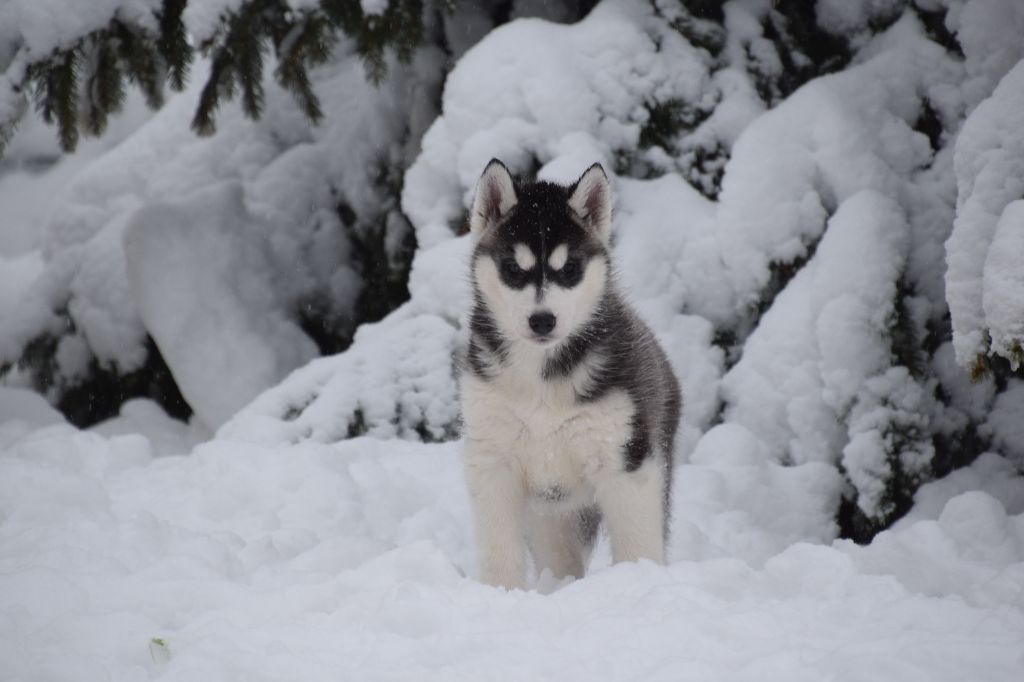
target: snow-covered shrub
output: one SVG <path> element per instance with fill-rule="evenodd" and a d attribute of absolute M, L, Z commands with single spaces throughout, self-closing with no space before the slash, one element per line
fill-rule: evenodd
<path fill-rule="evenodd" d="M 70 4 L 65 0 L 12 0 L 0 8 L 0 153 L 27 107 L 27 95 L 30 91 L 44 120 L 57 125 L 63 150 L 74 151 L 81 132 L 97 136 L 104 131 L 109 116 L 120 111 L 129 84 L 139 87 L 152 109 L 163 105 L 165 82 L 178 92 L 184 88 L 197 49 L 210 60 L 205 84 L 199 95 L 192 126 L 201 135 L 215 131 L 215 110 L 238 93 L 244 112 L 255 121 L 262 114 L 266 95 L 264 68 L 268 52 L 273 51 L 272 73 L 279 86 L 292 93 L 297 104 L 314 123 L 325 115 L 308 70 L 327 61 L 343 35 L 346 49 L 358 52 L 375 83 L 384 77 L 390 52 L 408 64 L 425 38 L 429 25 L 441 22 L 440 14 L 454 10 L 451 2 L 441 2 L 428 9 L 421 0 L 388 0 L 370 5 L 350 0 L 99 0 L 85 4 Z"/>
<path fill-rule="evenodd" d="M 976 374 L 984 371 L 989 354 L 1007 358 L 1016 370 L 1024 360 L 1024 270 L 1020 267 L 1024 259 L 1024 63 L 1019 63 L 1002 80 L 990 98 L 982 102 L 969 117 L 956 143 L 957 215 L 954 229 L 946 245 L 948 266 L 946 280 L 953 326 L 953 339 L 959 363 L 972 365 Z"/>
<path fill-rule="evenodd" d="M 847 509 L 848 532 L 856 539 L 866 540 L 901 516 L 909 509 L 917 488 L 932 477 L 932 463 L 935 453 L 930 426 L 934 410 L 928 388 L 915 381 L 906 367 L 891 367 L 883 374 L 867 379 L 858 394 L 848 419 L 848 440 L 842 451 L 841 469 L 856 491 L 856 511 Z"/>
<path fill-rule="evenodd" d="M 109 116 L 121 110 L 128 82 L 140 88 L 151 108 L 161 106 L 165 97 L 165 82 L 178 92 L 184 87 L 192 53 L 181 17 L 187 0 L 108 0 L 70 5 L 64 0 L 11 0 L 0 7 L 0 156 L 28 105 L 28 93 L 34 94 L 37 109 L 47 123 L 57 124 L 62 149 L 69 151 L 76 149 L 81 132 L 95 136 L 105 132 Z"/>
<path fill-rule="evenodd" d="M 400 315 L 393 315 L 384 322 L 361 326 L 352 350 L 332 357 L 318 359 L 295 371 L 271 391 L 267 391 L 221 428 L 218 436 L 259 442 L 292 443 L 308 440 L 327 443 L 362 435 L 384 438 L 400 438 L 430 442 L 452 439 L 458 431 L 459 408 L 457 403 L 453 351 L 456 345 L 456 328 L 449 322 L 434 315 L 421 315 L 405 319 Z"/>
<path fill-rule="evenodd" d="M 442 70 L 437 48 L 423 48 L 415 66 L 394 65 L 387 81 L 378 87 L 367 82 L 358 56 L 343 55 L 317 75 L 316 85 L 333 116 L 320 127 L 311 127 L 287 93 L 268 89 L 265 117 L 257 122 L 246 121 L 236 108 L 221 112 L 222 129 L 210 138 L 198 138 L 189 130 L 187 113 L 194 104 L 195 84 L 135 131 L 130 140 L 89 164 L 53 201 L 41 240 L 46 265 L 0 334 L 3 360 L 14 362 L 33 339 L 54 339 L 59 372 L 51 379 L 37 374 L 29 377 L 38 387 L 60 395 L 89 376 L 86 367 L 92 361 L 125 375 L 145 364 L 147 334 L 153 337 L 190 402 L 220 392 L 216 410 L 193 404 L 201 419 L 213 427 L 318 350 L 311 337 L 332 351 L 344 346 L 358 322 L 400 303 L 401 295 L 386 299 L 380 286 L 365 292 L 367 281 L 403 279 L 411 256 L 411 230 L 397 209 L 390 169 L 403 167 L 417 150 L 421 126 L 428 122 Z M 231 381 L 209 388 L 211 361 L 235 355 Z M 189 345 L 201 335 L 214 345 Z"/>
<path fill-rule="evenodd" d="M 466 305 L 465 281 L 447 268 L 465 268 L 468 244 L 452 237 L 463 218 L 479 171 L 492 155 L 525 173 L 568 182 L 593 159 L 616 169 L 615 250 L 622 280 L 667 348 L 685 387 L 682 451 L 701 454 L 680 476 L 742 478 L 778 465 L 819 492 L 799 523 L 788 512 L 771 537 L 747 540 L 776 548 L 780 538 L 825 538 L 837 531 L 864 541 L 906 512 L 919 485 L 968 462 L 994 444 L 1009 455 L 1006 418 L 990 424 L 988 414 L 1002 387 L 992 382 L 973 386 L 952 362 L 944 281 L 944 248 L 955 216 L 953 146 L 974 94 L 976 53 L 966 44 L 964 60 L 926 25 L 945 9 L 895 3 L 865 4 L 847 20 L 859 22 L 850 66 L 828 76 L 802 72 L 809 81 L 764 114 L 754 72 L 719 55 L 752 36 L 769 9 L 757 3 L 730 3 L 721 15 L 672 14 L 673 3 L 638 4 L 612 1 L 602 3 L 578 25 L 518 21 L 491 33 L 460 60 L 446 82 L 441 115 L 426 134 L 422 152 L 406 176 L 402 205 L 412 221 L 420 244 L 410 285 L 412 299 L 402 315 L 439 315 L 457 325 Z M 678 164 L 657 178 L 642 164 L 660 154 L 674 165 L 689 152 L 676 142 L 713 124 L 730 145 L 717 201 Z M 286 392 L 273 389 L 259 411 L 249 407 L 231 427 L 261 415 L 288 429 Z M 692 129 L 661 126 L 673 113 L 689 117 L 700 93 L 712 93 L 706 117 Z M 728 81 L 744 94 L 716 102 L 721 84 Z M 349 352 L 367 358 L 377 342 L 366 337 Z M 719 420 L 728 428 L 706 444 L 700 434 Z M 972 32 L 980 20 L 964 16 L 949 30 Z M 721 538 L 724 531 L 701 525 L 696 536 Z M 394 416 L 369 425 L 390 434 Z M 838 6 L 821 23 L 834 31 Z M 317 433 L 340 427 L 325 421 Z M 703 29 L 703 43 L 689 35 Z"/>
<path fill-rule="evenodd" d="M 192 0 L 182 15 L 191 36 L 205 45 L 210 58 L 195 66 L 189 87 L 152 118 L 142 118 L 126 143 L 70 172 L 52 171 L 55 193 L 32 241 L 42 256 L 11 283 L 21 294 L 4 304 L 5 323 L 0 330 L 0 371 L 11 382 L 36 386 L 82 425 L 115 414 L 119 403 L 138 394 L 156 398 L 186 417 L 191 406 L 208 426 L 216 427 L 254 396 L 315 355 L 345 349 L 359 323 L 380 319 L 408 298 L 407 280 L 416 240 L 398 204 L 406 169 L 419 151 L 420 137 L 435 115 L 449 55 L 456 58 L 503 16 L 497 2 L 466 8 L 466 24 L 454 22 L 451 7 L 395 0 L 365 13 L 359 3 Z M 80 33 L 94 24 L 55 25 L 52 45 L 85 60 Z M 4 27 L 32 35 L 36 13 L 20 2 L 4 9 L 17 21 Z M 16 34 L 9 45 L 21 61 L 44 58 L 46 51 Z M 98 5 L 93 23 L 120 22 L 128 3 Z M 78 404 L 78 397 L 115 384 L 124 376 L 124 391 L 107 391 L 109 399 Z M 9 164 L 36 163 L 30 146 L 15 147 Z M 575 2 L 539 9 L 573 20 Z M 241 108 L 223 105 L 237 85 L 241 88 Z M 189 118 L 210 137 L 198 139 L 189 128 Z M 153 7 L 129 6 L 156 22 Z M 58 0 L 48 0 L 44 14 L 58 12 Z M 335 41 L 322 32 L 339 28 L 344 35 Z M 213 132 L 212 111 L 218 107 L 219 132 Z M 330 113 L 315 126 L 318 111 Z M 225 371 L 230 380 L 211 381 Z"/>

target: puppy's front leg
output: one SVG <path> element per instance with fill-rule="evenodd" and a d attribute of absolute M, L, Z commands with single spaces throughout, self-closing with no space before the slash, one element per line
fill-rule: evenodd
<path fill-rule="evenodd" d="M 521 474 L 493 456 L 488 456 L 467 442 L 465 473 L 473 511 L 480 576 L 483 582 L 495 586 L 524 589 L 526 585 L 527 552 L 524 528 L 525 488 Z"/>
<path fill-rule="evenodd" d="M 632 472 L 620 471 L 608 472 L 597 487 L 597 500 L 606 522 L 610 537 L 614 563 L 648 559 L 660 564 L 665 563 L 665 469 L 655 457 L 649 457 L 640 468 Z"/>

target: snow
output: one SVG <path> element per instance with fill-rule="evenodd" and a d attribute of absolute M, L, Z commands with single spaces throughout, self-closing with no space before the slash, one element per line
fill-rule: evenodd
<path fill-rule="evenodd" d="M 729 406 L 725 419 L 744 425 L 763 437 L 775 461 L 800 463 L 826 460 L 841 449 L 845 438 L 842 419 L 850 408 L 862 383 L 889 365 L 886 324 L 906 248 L 907 226 L 897 206 L 877 193 L 867 191 L 851 197 L 838 208 L 813 257 L 780 294 L 746 344 L 742 359 L 723 379 L 723 394 Z"/>
<path fill-rule="evenodd" d="M 951 8 L 945 20 L 963 45 L 963 61 L 930 40 L 911 10 L 878 36 L 869 29 L 895 2 L 817 0 L 818 25 L 852 39 L 856 57 L 843 71 L 813 79 L 782 102 L 761 102 L 746 66 L 778 75 L 783 66 L 761 23 L 772 4 L 764 0 L 726 3 L 724 53 L 714 60 L 659 22 L 659 5 L 607 0 L 577 24 L 521 19 L 488 33 L 491 19 L 477 7 L 468 26 L 440 18 L 456 64 L 440 90 L 445 54 L 425 47 L 408 67 L 393 63 L 380 89 L 367 84 L 359 58 L 345 54 L 311 73 L 328 117 L 312 128 L 287 94 L 268 86 L 264 119 L 249 123 L 234 104 L 218 112 L 219 133 L 199 140 L 186 128 L 206 67 L 156 115 L 128 115 L 130 126 L 47 168 L 57 148 L 29 116 L 0 169 L 5 234 L 0 241 L 0 362 L 15 360 L 30 337 L 64 331 L 56 357 L 64 376 L 73 377 L 95 358 L 126 371 L 141 364 L 146 335 L 153 337 L 196 415 L 184 425 L 147 400 L 126 401 L 117 416 L 84 432 L 74 429 L 14 371 L 0 388 L 0 662 L 4 679 L 375 679 L 1010 680 L 1024 667 L 1024 382 L 1017 376 L 972 384 L 961 365 L 988 351 L 1010 355 L 1022 335 L 1024 242 L 1022 6 L 1012 0 L 930 0 L 921 9 Z M 611 563 L 602 537 L 586 578 L 571 582 L 533 575 L 530 591 L 506 592 L 479 584 L 460 455 L 457 359 L 465 343 L 470 239 L 455 236 L 481 169 L 492 156 L 544 179 L 571 182 L 594 160 L 606 164 L 614 190 L 613 254 L 622 287 L 661 341 L 684 388 L 668 566 Z M 412 228 L 418 240 L 407 302 L 378 323 L 360 325 L 347 352 L 319 359 L 294 314 L 316 293 L 350 316 L 362 281 L 353 261 L 354 240 L 381 224 L 393 241 Z M 838 538 L 837 507 L 844 496 L 871 520 L 886 516 L 893 473 L 924 479 L 968 437 L 984 451 L 973 463 L 917 488 L 909 512 L 865 547 Z M 707 106 L 708 116 L 674 149 L 638 147 L 651 105 L 675 100 Z M 719 144 L 725 177 L 716 201 L 680 160 Z M 186 20 L 195 39 L 238 0 L 190 1 Z M 400 215 L 377 173 L 398 166 L 405 172 Z M 916 362 L 899 355 L 898 323 L 929 344 Z M 70 28 L 26 23 L 41 44 Z M 17 0 L 0 8 L 3 13 L 55 5 Z M 933 113 L 942 130 L 934 142 L 921 122 Z M 941 336 L 948 297 L 954 338 Z M 514 2 L 511 13 L 558 10 Z M 343 230 L 340 204 L 357 216 Z"/>
<path fill-rule="evenodd" d="M 1010 357 L 1012 366 L 1016 369 L 1021 363 L 1021 346 L 1024 341 L 1024 273 L 1019 265 L 1024 261 L 1024 199 L 1018 199 L 1008 204 L 999 217 L 983 268 L 983 308 L 991 339 L 990 343 L 993 351 L 1005 357 Z"/>
<path fill-rule="evenodd" d="M 384 323 L 361 326 L 353 349 L 346 353 L 313 361 L 261 396 L 240 412 L 219 431 L 220 436 L 278 443 L 295 443 L 307 440 L 329 444 L 363 432 L 378 438 L 447 439 L 454 433 L 459 416 L 455 378 L 456 328 L 438 316 L 423 315 L 403 320 L 394 314 Z"/>
<path fill-rule="evenodd" d="M 14 36 L 7 35 L 3 37 L 14 42 L 27 57 L 29 61 L 43 56 L 55 49 L 67 47 L 80 36 L 105 27 L 115 15 L 129 23 L 155 28 L 156 24 L 155 14 L 161 7 L 159 0 L 95 0 L 77 5 L 75 11 L 69 11 L 66 0 L 9 0 L 0 7 L 0 25 L 18 31 Z"/>
<path fill-rule="evenodd" d="M 644 101 L 677 97 L 696 101 L 709 75 L 696 50 L 671 32 L 663 36 L 662 50 L 644 28 L 650 11 L 633 2 L 604 2 L 577 24 L 561 25 L 528 18 L 499 27 L 463 56 L 446 80 L 442 105 L 444 112 L 427 131 L 422 144 L 423 151 L 407 173 L 401 206 L 415 226 L 419 246 L 428 248 L 451 235 L 450 223 L 458 221 L 469 205 L 478 175 L 491 157 L 500 157 L 513 172 L 525 172 L 534 158 L 543 164 L 571 153 L 590 162 L 601 160 L 608 166 L 615 150 L 634 148 L 646 115 Z"/>
<path fill-rule="evenodd" d="M 505 592 L 474 581 L 473 552 L 457 442 L 435 445 L 364 437 L 335 443 L 262 444 L 220 436 L 188 453 L 155 455 L 147 435 L 101 435 L 54 423 L 0 443 L 0 655 L 11 679 L 321 679 L 482 679 L 500 673 L 533 679 L 787 679 L 1008 680 L 1020 670 L 1024 612 L 1017 598 L 1024 573 L 1024 487 L 1017 478 L 1012 506 L 977 488 L 951 490 L 936 514 L 884 534 L 869 546 L 794 543 L 753 564 L 728 555 L 698 558 L 686 533 L 677 532 L 670 565 L 634 564 L 608 566 L 607 547 L 600 546 L 588 578 L 563 584 L 541 581 L 539 591 Z M 793 470 L 772 465 L 775 475 L 748 480 L 744 521 L 736 522 L 737 511 L 705 511 L 734 530 L 772 527 L 803 484 Z M 677 529 L 692 512 L 683 498 L 700 492 L 708 505 L 732 506 L 713 481 L 693 475 L 683 467 L 676 502 Z"/>
<path fill-rule="evenodd" d="M 967 79 L 963 86 L 968 105 L 972 108 L 989 95 L 1000 81 L 1024 56 L 1024 43 L 1019 39 L 1024 31 L 1024 7 L 1016 0 L 940 0 L 950 8 L 946 18 L 946 26 L 955 33 L 964 54 Z"/>
<path fill-rule="evenodd" d="M 2 388 L 0 392 L 0 412 L 3 416 L 4 423 L 0 424 L 6 437 L 10 434 L 19 437 L 29 430 L 43 426 L 54 424 L 61 424 L 65 421 L 61 414 L 49 405 L 44 398 L 37 393 L 26 389 L 12 388 Z"/>
<path fill-rule="evenodd" d="M 388 0 L 360 0 L 362 10 L 365 15 L 380 15 L 384 13 L 388 6 Z"/>
<path fill-rule="evenodd" d="M 45 262 L 42 268 L 21 266 L 17 286 L 30 294 L 15 301 L 0 300 L 6 323 L 0 328 L 0 360 L 16 360 L 27 341 L 43 334 L 61 335 L 68 364 L 60 368 L 60 381 L 75 381 L 90 358 L 128 373 L 146 360 L 146 334 L 153 336 L 186 395 L 208 427 L 214 430 L 243 405 L 315 355 L 315 347 L 288 315 L 311 300 L 323 301 L 332 320 L 350 319 L 363 282 L 353 263 L 351 236 L 338 217 L 338 205 L 345 204 L 356 217 L 352 230 L 363 235 L 385 221 L 390 239 L 400 239 L 408 227 L 394 211 L 378 178 L 380 164 L 400 163 L 414 153 L 432 102 L 430 93 L 440 55 L 425 47 L 412 65 L 391 64 L 389 83 L 378 88 L 367 82 L 359 58 L 341 54 L 314 84 L 331 116 L 330 123 L 314 128 L 283 89 L 268 85 L 267 109 L 260 122 L 247 121 L 237 107 L 227 106 L 219 113 L 220 131 L 210 139 L 196 137 L 187 126 L 208 66 L 199 64 L 185 92 L 171 97 L 161 111 L 138 122 L 138 128 L 104 154 L 63 161 L 43 173 L 52 196 L 19 224 L 19 234 L 36 233 L 30 243 Z M 235 360 L 228 376 L 210 369 L 223 359 Z M 202 339 L 206 359 L 181 349 Z M 0 191 L 17 192 L 21 184 L 6 175 Z M 198 241 L 178 244 L 171 233 Z M 185 290 L 202 280 L 203 289 Z"/>
<path fill-rule="evenodd" d="M 189 197 L 184 203 L 151 204 L 134 215 L 124 233 L 124 253 L 128 264 L 128 281 L 143 322 L 175 374 L 176 383 L 197 416 L 209 427 L 216 428 L 266 388 L 279 382 L 290 370 L 311 360 L 318 352 L 314 344 L 280 308 L 273 283 L 257 274 L 271 271 L 270 258 L 260 244 L 246 240 L 246 232 L 256 220 L 245 210 L 242 187 L 236 183 L 225 183 Z"/>
<path fill-rule="evenodd" d="M 66 0 L 5 0 L 0 6 L 0 157 L 4 148 L 5 135 L 23 116 L 28 107 L 28 100 L 21 83 L 30 64 L 57 50 L 69 48 L 85 35 L 106 27 L 113 17 L 117 17 L 130 26 L 137 26 L 155 31 L 157 27 L 156 14 L 162 6 L 161 0 L 91 0 L 85 3 L 77 3 L 70 11 Z"/>
<path fill-rule="evenodd" d="M 913 479 L 925 478 L 935 453 L 934 444 L 925 436 L 929 429 L 929 417 L 933 410 L 932 401 L 922 386 L 913 379 L 906 367 L 891 367 L 883 374 L 866 379 L 849 417 L 849 440 L 843 448 L 842 463 L 843 469 L 858 492 L 857 506 L 869 516 L 893 513 L 892 503 L 886 501 L 886 483 L 898 474 Z M 884 456 L 898 448 L 898 458 L 895 462 Z M 896 438 L 902 438 L 904 442 L 896 443 Z"/>
<path fill-rule="evenodd" d="M 1007 389 L 997 397 L 988 419 L 988 424 L 991 429 L 995 443 L 1002 451 L 1007 452 L 1010 458 L 1018 468 L 1024 468 L 1024 382 L 1019 379 L 1012 379 Z"/>
<path fill-rule="evenodd" d="M 182 16 L 185 27 L 195 44 L 199 45 L 213 37 L 213 32 L 221 19 L 237 13 L 239 8 L 243 5 L 244 0 L 190 0 L 186 6 Z M 295 11 L 303 11 L 317 8 L 318 4 L 317 0 L 285 0 L 284 4 Z"/>
<path fill-rule="evenodd" d="M 32 296 L 31 285 L 43 270 L 43 261 L 37 252 L 30 252 L 23 255 L 7 258 L 0 255 L 0 318 L 7 320 L 12 319 L 20 302 L 26 298 Z M 13 354 L 16 350 L 12 349 L 9 353 Z"/>
<path fill-rule="evenodd" d="M 946 244 L 947 262 L 946 286 L 953 325 L 953 339 L 958 362 L 968 364 L 979 354 L 990 352 L 1009 356 L 1014 343 L 1020 341 L 1020 300 L 1015 294 L 1021 285 L 1019 264 L 1024 257 L 1024 244 L 1019 236 L 1022 215 L 1019 201 L 1024 192 L 1024 63 L 1020 63 L 1005 76 L 990 98 L 981 103 L 966 121 L 956 143 L 957 209 L 954 229 Z"/>
<path fill-rule="evenodd" d="M 118 415 L 104 421 L 90 428 L 91 432 L 103 435 L 108 438 L 143 433 L 150 442 L 153 454 L 157 456 L 179 454 L 184 451 L 188 451 L 197 445 L 210 439 L 212 433 L 195 418 L 188 423 L 169 417 L 158 404 L 149 399 L 137 398 L 126 401 L 122 404 Z"/>

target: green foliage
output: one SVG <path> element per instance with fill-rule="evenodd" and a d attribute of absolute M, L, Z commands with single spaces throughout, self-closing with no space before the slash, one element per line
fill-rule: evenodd
<path fill-rule="evenodd" d="M 65 306 L 55 313 L 63 322 L 62 328 L 45 332 L 28 342 L 17 362 L 0 364 L 0 379 L 14 371 L 28 378 L 34 390 L 50 398 L 72 424 L 84 428 L 117 415 L 122 404 L 129 399 L 140 397 L 149 398 L 159 403 L 170 416 L 184 420 L 191 416 L 192 410 L 181 394 L 168 367 L 152 338 L 146 339 L 146 361 L 142 366 L 130 372 L 122 373 L 115 367 L 91 358 L 83 371 L 72 378 L 67 377 L 59 365 L 58 350 L 62 340 L 80 334 Z"/>
<path fill-rule="evenodd" d="M 725 45 L 726 33 L 723 26 L 724 16 L 721 3 L 714 0 L 678 0 L 674 3 L 670 0 L 652 0 L 653 9 L 668 22 L 670 26 L 695 46 L 706 50 L 711 56 L 718 57 Z"/>
<path fill-rule="evenodd" d="M 192 61 L 193 56 L 184 26 L 181 18 L 187 4 L 187 0 L 164 0 L 162 8 L 158 15 L 159 32 L 157 38 L 157 52 L 165 58 L 167 69 L 167 77 L 173 89 L 179 91 L 184 88 L 189 67 Z"/>
<path fill-rule="evenodd" d="M 401 61 L 408 62 L 423 39 L 423 0 L 391 0 L 381 15 L 365 15 L 359 0 L 322 0 L 319 7 L 293 11 L 284 0 L 250 0 L 237 11 L 223 18 L 221 28 L 199 47 L 212 58 L 211 74 L 203 89 L 192 126 L 198 134 L 210 134 L 215 131 L 214 114 L 222 99 L 231 99 L 240 89 L 243 109 L 250 118 L 258 118 L 264 108 L 263 61 L 269 48 L 273 48 L 278 64 L 274 75 L 279 85 L 291 93 L 311 121 L 317 122 L 324 116 L 319 101 L 311 86 L 308 70 L 326 61 L 338 41 L 339 32 L 353 38 L 357 52 L 363 57 L 369 79 L 379 83 L 386 71 L 386 50 L 391 46 Z M 441 8 L 449 10 L 455 5 L 449 0 Z"/>
<path fill-rule="evenodd" d="M 713 73 L 724 68 L 740 68 L 747 72 L 760 98 L 767 107 L 774 106 L 801 85 L 815 76 L 838 70 L 848 63 L 852 55 L 846 40 L 832 36 L 817 26 L 815 4 L 798 0 L 776 0 L 760 14 L 762 34 L 761 39 L 741 38 L 726 51 L 727 34 L 722 3 L 711 0 L 649 0 L 655 15 L 692 45 L 705 51 L 708 68 Z M 728 146 L 708 135 L 690 135 L 712 114 L 719 101 L 686 102 L 675 100 L 649 103 L 649 116 L 641 131 L 639 145 L 641 151 L 659 146 L 675 163 L 650 162 L 650 156 L 625 154 L 618 161 L 617 170 L 628 175 L 648 177 L 670 170 L 677 171 L 696 189 L 710 199 L 717 199 L 729 154 Z"/>
<path fill-rule="evenodd" d="M 640 148 L 645 148 L 657 145 L 667 150 L 671 149 L 675 137 L 684 129 L 692 129 L 708 116 L 708 111 L 699 109 L 681 100 L 674 99 L 664 102 L 656 102 L 648 107 L 648 119 L 646 123 L 641 129 L 639 139 Z"/>
<path fill-rule="evenodd" d="M 35 84 L 36 104 L 44 121 L 57 124 L 62 148 L 66 151 L 74 151 L 79 138 L 77 119 L 78 105 L 78 80 L 77 63 L 79 58 L 76 50 L 72 49 L 57 55 L 50 61 L 33 65 L 29 70 L 28 77 Z"/>
<path fill-rule="evenodd" d="M 762 22 L 763 35 L 772 45 L 782 66 L 781 72 L 754 57 L 751 46 L 746 46 L 748 54 L 748 69 L 754 77 L 756 89 L 761 97 L 769 107 L 775 105 L 813 77 L 837 71 L 845 67 L 853 56 L 847 41 L 831 35 L 817 27 L 815 4 L 799 0 L 776 0 Z"/>
<path fill-rule="evenodd" d="M 390 0 L 385 11 L 379 15 L 364 15 L 361 3 L 357 0 L 322 0 L 321 7 L 335 28 L 339 28 L 355 39 L 357 50 L 366 63 L 368 74 L 372 80 L 378 83 L 385 73 L 385 47 L 393 45 L 400 60 L 407 63 L 412 57 L 414 48 L 423 41 L 423 26 L 422 22 L 423 0 Z M 444 4 L 450 10 L 454 8 L 454 3 L 449 1 Z"/>
<path fill-rule="evenodd" d="M 890 526 L 912 507 L 914 494 L 923 483 L 935 477 L 933 466 L 936 452 L 932 430 L 932 421 L 936 407 L 929 385 L 917 381 L 905 366 L 896 365 L 865 382 L 847 419 L 850 443 L 844 453 L 840 469 L 850 484 L 837 518 L 843 536 L 862 542 L 869 541 L 878 532 Z M 865 447 L 872 450 L 880 447 L 880 460 L 861 460 Z M 856 472 L 849 471 L 848 466 L 855 466 Z"/>
<path fill-rule="evenodd" d="M 357 406 L 348 425 L 346 437 L 350 439 L 362 436 L 366 434 L 368 429 L 364 413 L 361 407 Z"/>
<path fill-rule="evenodd" d="M 399 59 L 408 62 L 424 38 L 424 0 L 391 0 L 381 15 L 365 15 L 359 0 L 321 0 L 320 5 L 294 12 L 285 0 L 247 0 L 235 11 L 220 17 L 220 24 L 197 49 L 211 58 L 211 72 L 202 90 L 191 127 L 203 136 L 215 132 L 215 114 L 222 102 L 240 95 L 243 111 L 254 120 L 262 114 L 265 98 L 263 81 L 265 60 L 272 49 L 276 58 L 275 79 L 280 86 L 291 93 L 308 118 L 316 124 L 324 115 L 312 85 L 308 70 L 326 61 L 343 33 L 350 37 L 366 65 L 368 77 L 378 83 L 385 75 L 387 49 L 394 49 Z M 121 110 L 129 83 L 141 89 L 150 108 L 159 108 L 164 102 L 166 85 L 177 92 L 184 88 L 195 53 L 182 19 L 188 0 L 164 0 L 154 19 L 155 29 L 131 23 L 116 15 L 106 27 L 88 34 L 28 65 L 20 88 L 34 93 L 35 105 L 45 121 L 57 126 L 62 149 L 73 152 L 82 134 L 99 135 L 105 131 L 109 116 Z M 13 121 L 0 124 L 0 153 L 13 128 Z M 436 0 L 433 7 L 440 11 L 453 12 L 457 0 Z"/>
<path fill-rule="evenodd" d="M 110 115 L 119 111 L 124 102 L 127 81 L 140 89 L 150 107 L 157 108 L 164 102 L 164 80 L 169 80 L 172 88 L 180 90 L 184 87 L 187 70 L 192 58 L 181 17 L 187 0 L 165 0 L 156 18 L 160 33 L 126 22 L 115 16 L 107 27 L 81 37 L 68 47 L 56 50 L 51 55 L 28 66 L 22 87 L 32 90 L 37 108 L 46 123 L 56 124 L 62 148 L 69 152 L 75 150 L 81 134 L 100 135 L 105 131 Z"/>

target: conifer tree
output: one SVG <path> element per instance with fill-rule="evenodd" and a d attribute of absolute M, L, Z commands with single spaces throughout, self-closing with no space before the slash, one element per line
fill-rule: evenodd
<path fill-rule="evenodd" d="M 62 149 L 73 152 L 82 134 L 101 136 L 110 117 L 121 109 L 129 85 L 139 88 L 150 108 L 159 108 L 165 99 L 165 88 L 182 91 L 197 50 L 211 59 L 211 70 L 198 101 L 191 127 L 199 134 L 210 134 L 216 129 L 215 114 L 220 104 L 239 95 L 244 112 L 255 120 L 263 111 L 263 64 L 272 50 L 276 59 L 275 78 L 281 87 L 291 92 L 310 120 L 316 123 L 324 116 L 309 77 L 308 69 L 326 61 L 341 34 L 350 37 L 364 61 L 369 77 L 377 83 L 385 76 L 385 53 L 392 48 L 400 60 L 408 61 L 424 36 L 424 0 L 390 0 L 381 14 L 367 14 L 358 0 L 321 0 L 319 5 L 293 10 L 286 0 L 246 0 L 237 9 L 220 17 L 219 23 L 197 47 L 190 43 L 182 20 L 188 0 L 163 0 L 150 24 L 132 23 L 115 13 L 104 28 L 70 39 L 43 58 L 28 63 L 13 82 L 16 98 L 30 93 L 43 120 L 56 125 Z M 20 105 L 0 120 L 0 155 L 25 107 Z M 434 0 L 431 9 L 454 12 L 456 0 Z"/>

